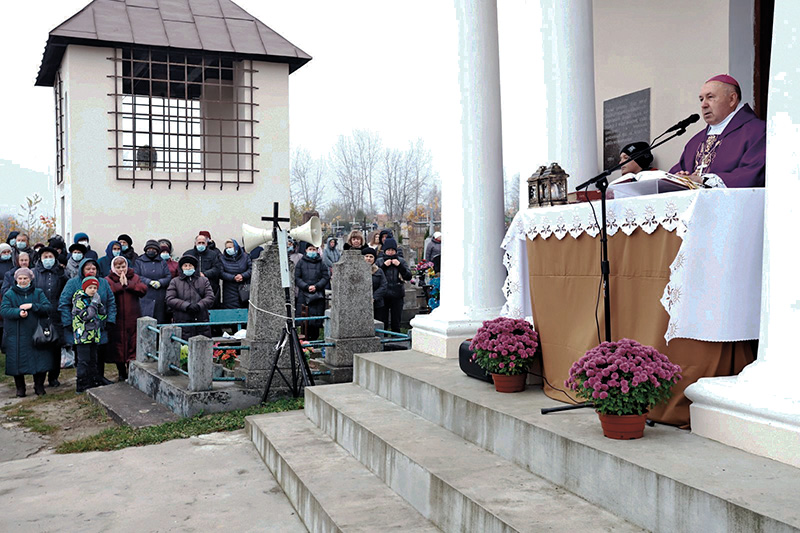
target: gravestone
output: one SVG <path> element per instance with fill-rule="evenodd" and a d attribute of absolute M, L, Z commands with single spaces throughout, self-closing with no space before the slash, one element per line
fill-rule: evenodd
<path fill-rule="evenodd" d="M 370 266 L 366 263 L 358 250 L 348 250 L 343 252 L 341 259 L 333 265 L 331 296 L 330 320 L 325 330 L 326 341 L 336 345 L 327 348 L 325 360 L 322 366 L 331 372 L 331 382 L 336 383 L 352 381 L 353 354 L 381 351 L 380 339 L 375 335 L 373 314 L 372 281 Z"/>
<path fill-rule="evenodd" d="M 261 254 L 252 264 L 252 269 L 248 315 L 247 334 L 245 342 L 250 350 L 242 350 L 237 375 L 244 377 L 247 388 L 265 389 L 274 360 L 280 356 L 278 368 L 284 371 L 284 375 L 290 375 L 291 362 L 288 347 L 280 354 L 276 352 L 275 347 L 280 338 L 284 328 L 286 311 L 284 290 L 281 285 L 279 247 L 275 241 L 265 247 Z M 276 373 L 273 379 L 268 400 L 287 395 L 289 389 Z M 293 279 L 293 266 L 290 261 L 290 279 Z M 293 286 L 289 294 L 294 295 Z"/>

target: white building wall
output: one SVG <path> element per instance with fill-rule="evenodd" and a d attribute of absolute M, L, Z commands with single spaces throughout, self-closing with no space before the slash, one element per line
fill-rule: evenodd
<path fill-rule="evenodd" d="M 282 216 L 289 217 L 289 182 L 288 65 L 254 61 L 255 100 L 259 105 L 254 109 L 255 127 L 256 173 L 253 184 L 231 185 L 208 184 L 204 190 L 201 184 L 173 183 L 171 189 L 163 182 L 137 181 L 134 188 L 131 181 L 116 180 L 114 151 L 109 149 L 114 142 L 113 99 L 109 94 L 114 93 L 114 63 L 106 59 L 113 56 L 113 49 L 69 45 L 62 66 L 65 89 L 69 97 L 66 107 L 67 118 L 67 167 L 63 191 L 66 197 L 66 238 L 70 239 L 76 231 L 90 234 L 92 248 L 102 255 L 107 243 L 121 233 L 129 233 L 134 241 L 134 248 L 139 252 L 147 239 L 169 238 L 173 242 L 175 255 L 189 248 L 200 230 L 210 231 L 214 240 L 221 244 L 228 236 L 240 240 L 242 223 L 263 226 L 260 217 L 272 213 L 272 202 L 280 202 Z"/>

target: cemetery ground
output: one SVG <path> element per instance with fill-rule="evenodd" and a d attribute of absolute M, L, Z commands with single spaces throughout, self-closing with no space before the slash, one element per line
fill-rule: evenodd
<path fill-rule="evenodd" d="M 62 370 L 59 380 L 61 384 L 58 388 L 46 387 L 47 394 L 40 397 L 33 393 L 32 377 L 27 376 L 27 397 L 16 398 L 13 378 L 0 374 L 0 463 L 40 455 L 116 450 L 132 446 L 143 446 L 210 433 L 240 430 L 244 427 L 244 418 L 249 415 L 303 408 L 302 399 L 281 400 L 262 406 L 225 413 L 202 415 L 140 429 L 117 425 L 106 413 L 104 409 L 90 400 L 86 394 L 75 394 L 75 368 Z M 116 381 L 117 375 L 113 365 L 106 365 L 106 378 Z M 5 367 L 5 355 L 0 353 L 0 369 Z"/>

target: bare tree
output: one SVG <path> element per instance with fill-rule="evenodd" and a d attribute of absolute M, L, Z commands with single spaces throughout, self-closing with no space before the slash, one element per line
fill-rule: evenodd
<path fill-rule="evenodd" d="M 324 159 L 314 161 L 309 151 L 303 148 L 297 148 L 292 154 L 291 177 L 291 190 L 292 204 L 304 210 L 314 209 L 318 210 L 323 208 L 325 201 L 325 189 L 326 167 Z"/>
<path fill-rule="evenodd" d="M 374 198 L 375 177 L 383 154 L 382 141 L 377 133 L 364 130 L 355 130 L 350 137 L 340 136 L 332 151 L 331 164 L 335 176 L 334 185 L 339 195 L 339 199 L 347 209 L 349 216 L 354 216 L 359 209 L 367 211 L 371 214 L 375 213 Z"/>
<path fill-rule="evenodd" d="M 505 168 L 503 173 L 504 183 L 504 204 L 506 216 L 514 217 L 519 209 L 520 197 L 520 173 L 516 173 L 510 178 L 506 177 Z"/>
<path fill-rule="evenodd" d="M 405 212 L 409 202 L 409 171 L 407 154 L 399 150 L 393 149 L 388 149 L 384 152 L 380 180 L 380 196 L 386 213 L 391 221 L 398 220 Z"/>
<path fill-rule="evenodd" d="M 433 169 L 432 162 L 432 156 L 430 152 L 424 145 L 424 141 L 419 137 L 415 143 L 410 144 L 407 154 L 409 172 L 411 175 L 411 186 L 413 190 L 413 204 L 412 209 L 416 209 L 420 204 L 421 199 L 425 197 L 426 193 L 436 179 L 436 174 Z"/>

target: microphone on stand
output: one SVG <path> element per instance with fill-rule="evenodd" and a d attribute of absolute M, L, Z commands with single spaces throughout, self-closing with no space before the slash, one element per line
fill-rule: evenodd
<path fill-rule="evenodd" d="M 686 129 L 689 125 L 694 123 L 698 121 L 700 117 L 698 114 L 692 114 L 692 115 L 682 120 L 664 132 L 666 134 L 674 131 Z"/>

